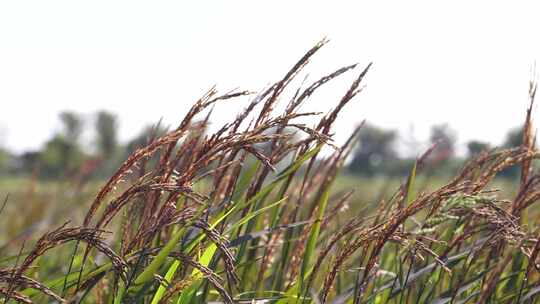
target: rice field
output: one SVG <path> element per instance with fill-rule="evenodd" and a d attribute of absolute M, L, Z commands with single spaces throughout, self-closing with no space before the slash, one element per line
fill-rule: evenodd
<path fill-rule="evenodd" d="M 41 181 L 34 178 L 1 180 L 0 231 L 0 292 L 5 303 L 387 303 L 536 303 L 540 287 L 538 214 L 535 210 L 540 196 L 540 175 L 533 164 L 540 156 L 535 146 L 531 113 L 536 87 L 531 83 L 531 106 L 524 116 L 522 145 L 516 148 L 485 151 L 467 162 L 456 175 L 447 179 L 428 180 L 421 174 L 432 148 L 419 157 L 405 179 L 357 179 L 343 173 L 361 126 L 341 145 L 335 144 L 333 126 L 349 103 L 358 98 L 371 65 L 342 67 L 310 84 L 295 89 L 291 84 L 326 41 L 322 41 L 306 53 L 281 79 L 262 92 L 232 91 L 221 96 L 214 88 L 205 93 L 173 130 L 154 138 L 131 154 L 108 180 L 77 185 L 72 181 Z M 309 112 L 310 97 L 321 87 L 331 85 L 348 72 L 357 76 L 327 114 Z M 250 99 L 249 105 L 213 134 L 206 131 L 212 117 L 207 112 L 213 105 L 239 98 Z M 497 174 L 512 166 L 520 166 L 520 179 L 514 183 L 500 181 Z M 320 119 L 313 125 L 306 124 L 305 119 L 312 116 Z M 285 106 L 283 111 L 275 111 L 279 103 Z M 322 148 L 331 149 L 332 153 L 321 153 Z"/>

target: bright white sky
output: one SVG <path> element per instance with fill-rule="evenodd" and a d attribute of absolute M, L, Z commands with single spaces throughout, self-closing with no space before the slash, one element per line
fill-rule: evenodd
<path fill-rule="evenodd" d="M 375 62 L 365 82 L 366 89 L 344 113 L 336 128 L 342 140 L 362 118 L 383 127 L 396 128 L 406 138 L 413 124 L 415 137 L 426 140 L 431 124 L 447 122 L 458 132 L 461 143 L 476 137 L 499 145 L 508 129 L 522 123 L 527 102 L 528 81 L 534 76 L 532 69 L 540 54 L 540 5 L 535 1 L 334 1 L 242 1 L 18 1 L 0 1 L 0 135 L 0 143 L 20 151 L 39 147 L 58 127 L 58 112 L 66 109 L 88 114 L 100 109 L 108 109 L 118 114 L 121 122 L 120 135 L 125 140 L 134 135 L 146 124 L 155 122 L 162 117 L 167 124 L 176 124 L 194 100 L 213 84 L 224 90 L 239 87 L 255 91 L 280 78 L 302 54 L 325 35 L 332 40 L 314 59 L 308 69 L 312 80 L 346 64 Z M 350 79 L 344 78 L 303 108 L 307 110 L 328 110 L 341 95 Z M 233 102 L 216 110 L 218 122 L 228 119 L 239 110 Z"/>

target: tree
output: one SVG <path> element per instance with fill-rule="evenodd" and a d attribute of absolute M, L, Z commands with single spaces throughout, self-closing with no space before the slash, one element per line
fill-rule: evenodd
<path fill-rule="evenodd" d="M 467 143 L 467 147 L 468 153 L 467 152 L 468 157 L 472 157 L 490 148 L 490 144 L 489 143 L 477 140 L 472 140 Z"/>
<path fill-rule="evenodd" d="M 40 168 L 42 174 L 50 178 L 60 178 L 68 176 L 74 173 L 74 171 L 79 167 L 82 162 L 84 157 L 82 152 L 77 145 L 75 145 L 66 139 L 64 136 L 57 134 L 53 138 L 46 142 L 45 147 L 40 154 L 40 161 L 41 165 Z"/>
<path fill-rule="evenodd" d="M 388 168 L 388 163 L 397 159 L 397 154 L 394 147 L 394 142 L 396 138 L 396 132 L 391 130 L 389 131 L 370 125 L 366 125 L 359 131 L 358 146 L 354 152 L 352 161 L 349 166 L 350 170 L 357 173 L 369 176 L 371 176 L 381 172 Z"/>
<path fill-rule="evenodd" d="M 65 111 L 60 114 L 60 119 L 63 124 L 63 135 L 65 136 L 66 140 L 74 144 L 78 142 L 83 129 L 83 123 L 79 115 L 73 112 Z"/>
<path fill-rule="evenodd" d="M 503 144 L 503 148 L 514 148 L 518 147 L 522 145 L 523 139 L 523 128 L 518 127 L 508 131 L 505 140 Z M 517 178 L 520 173 L 520 165 L 515 165 L 510 167 L 509 167 L 500 172 L 501 176 L 512 178 Z"/>
<path fill-rule="evenodd" d="M 512 129 L 507 133 L 505 140 L 503 144 L 503 148 L 513 148 L 517 147 L 521 145 L 523 140 L 523 129 L 520 127 Z"/>
<path fill-rule="evenodd" d="M 19 156 L 19 162 L 20 164 L 18 169 L 24 173 L 33 173 L 39 171 L 40 164 L 41 160 L 41 152 L 35 151 L 28 151 L 23 153 L 23 154 Z"/>
<path fill-rule="evenodd" d="M 153 140 L 165 134 L 168 131 L 159 124 L 155 125 L 148 125 L 143 128 L 137 135 L 126 144 L 125 148 L 126 158 L 138 149 L 143 147 L 149 144 Z"/>
<path fill-rule="evenodd" d="M 128 158 L 133 153 L 137 150 L 146 146 L 158 138 L 166 134 L 167 130 L 158 123 L 157 125 L 148 125 L 144 127 L 140 132 L 125 145 L 123 158 L 124 159 Z M 140 173 L 144 171 L 148 163 L 155 164 L 159 159 L 159 154 L 155 154 L 148 158 L 147 158 L 139 164 Z"/>
<path fill-rule="evenodd" d="M 451 159 L 455 156 L 455 144 L 457 136 L 455 132 L 450 128 L 448 124 L 440 124 L 432 126 L 431 130 L 430 139 L 431 144 L 437 144 L 437 146 L 431 155 L 431 159 L 433 163 L 445 162 Z"/>
<path fill-rule="evenodd" d="M 83 124 L 78 115 L 72 112 L 63 112 L 58 116 L 63 125 L 62 131 L 54 135 L 50 140 L 46 142 L 45 146 L 39 155 L 39 168 L 42 175 L 52 178 L 58 178 L 70 175 L 79 167 L 85 157 L 79 146 L 78 142 L 82 129 Z"/>
<path fill-rule="evenodd" d="M 117 149 L 118 142 L 117 139 L 117 119 L 115 115 L 105 111 L 100 111 L 97 115 L 96 126 L 97 138 L 98 150 L 102 157 L 109 159 L 113 158 Z"/>

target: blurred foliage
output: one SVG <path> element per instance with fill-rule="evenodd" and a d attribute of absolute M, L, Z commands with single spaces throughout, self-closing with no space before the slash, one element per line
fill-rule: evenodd
<path fill-rule="evenodd" d="M 517 127 L 508 132 L 505 140 L 501 148 L 514 148 L 520 146 L 522 142 L 523 138 L 523 128 Z M 520 165 L 516 165 L 507 168 L 501 172 L 501 176 L 512 178 L 517 178 L 520 173 Z"/>
<path fill-rule="evenodd" d="M 66 140 L 72 144 L 76 144 L 79 140 L 83 130 L 83 121 L 79 115 L 73 112 L 66 111 L 61 113 L 59 117 L 63 124 L 63 134 Z"/>
<path fill-rule="evenodd" d="M 74 143 L 69 141 L 64 137 L 60 135 L 57 135 L 47 142 L 44 149 L 40 154 L 39 160 L 40 164 L 40 173 L 45 177 L 56 178 L 68 176 L 81 165 L 84 158 L 84 156 L 79 146 Z"/>
<path fill-rule="evenodd" d="M 360 131 L 358 135 L 358 145 L 353 154 L 352 160 L 349 167 L 351 171 L 367 176 L 372 176 L 379 172 L 386 172 L 390 169 L 389 164 L 397 160 L 397 155 L 395 148 L 396 132 L 387 130 L 371 125 L 365 125 Z"/>
<path fill-rule="evenodd" d="M 482 152 L 490 149 L 490 144 L 486 142 L 477 140 L 472 140 L 467 143 L 467 155 L 468 157 L 472 157 Z"/>
<path fill-rule="evenodd" d="M 97 115 L 96 125 L 97 141 L 98 150 L 101 156 L 105 158 L 112 158 L 117 150 L 118 146 L 118 140 L 117 135 L 118 125 L 117 118 L 114 114 L 104 111 L 100 111 Z"/>
<path fill-rule="evenodd" d="M 0 174 L 4 174 L 8 173 L 9 169 L 9 162 L 12 156 L 11 155 L 7 150 L 3 149 L 0 148 Z"/>
<path fill-rule="evenodd" d="M 520 126 L 511 130 L 507 133 L 506 138 L 503 144 L 503 148 L 510 148 L 519 146 L 521 144 L 523 136 L 523 130 Z"/>
<path fill-rule="evenodd" d="M 430 140 L 431 145 L 436 146 L 430 156 L 433 162 L 438 165 L 441 163 L 447 162 L 455 157 L 455 144 L 457 137 L 456 132 L 451 129 L 448 124 L 442 124 L 438 125 L 434 125 L 431 129 Z"/>
<path fill-rule="evenodd" d="M 93 146 L 83 144 L 86 121 L 80 114 L 70 111 L 64 111 L 58 116 L 62 127 L 44 145 L 39 151 L 26 151 L 17 155 L 4 148 L 0 148 L 0 175 L 38 175 L 43 178 L 56 179 L 66 177 L 101 179 L 109 175 L 131 154 L 137 149 L 147 144 L 167 131 L 160 123 L 143 127 L 132 139 L 122 144 L 118 138 L 119 121 L 115 114 L 105 111 L 98 111 L 95 117 Z M 358 144 L 349 158 L 348 169 L 349 174 L 367 177 L 381 176 L 402 177 L 407 175 L 415 162 L 415 157 L 402 157 L 397 151 L 398 132 L 369 124 L 361 128 L 358 137 Z M 455 173 L 463 164 L 464 158 L 456 155 L 456 132 L 447 124 L 439 124 L 432 127 L 429 139 L 431 145 L 437 145 L 426 160 L 425 167 L 422 174 L 447 176 Z M 466 145 L 466 159 L 492 147 L 490 143 L 479 140 L 471 140 Z M 522 132 L 519 127 L 509 131 L 501 148 L 519 147 L 522 139 Z M 501 176 L 514 179 L 518 176 L 519 168 L 515 166 L 502 171 Z M 269 147 L 267 143 L 256 146 L 264 153 Z"/>
<path fill-rule="evenodd" d="M 39 172 L 42 176 L 52 178 L 68 177 L 74 173 L 81 165 L 85 157 L 81 148 L 78 142 L 82 131 L 82 120 L 76 113 L 70 112 L 62 112 L 59 117 L 62 123 L 62 131 L 54 135 L 50 140 L 46 142 L 44 147 L 39 156 Z"/>

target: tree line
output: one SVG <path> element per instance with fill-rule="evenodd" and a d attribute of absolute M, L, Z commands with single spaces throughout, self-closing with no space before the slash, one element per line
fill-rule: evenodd
<path fill-rule="evenodd" d="M 142 128 L 139 134 L 123 145 L 118 138 L 119 121 L 116 115 L 107 111 L 99 111 L 95 113 L 92 123 L 93 138 L 89 146 L 84 144 L 82 137 L 83 132 L 89 123 L 82 115 L 71 111 L 64 111 L 57 116 L 61 123 L 61 128 L 56 132 L 44 143 L 40 149 L 33 151 L 28 151 L 18 154 L 11 152 L 5 147 L 0 147 L 0 175 L 34 175 L 41 178 L 55 179 L 70 178 L 88 179 L 94 177 L 105 177 L 112 173 L 125 158 L 138 148 L 146 144 L 152 136 L 157 136 L 165 131 L 158 126 L 149 125 Z"/>
<path fill-rule="evenodd" d="M 396 148 L 398 136 L 397 131 L 389 130 L 368 124 L 362 127 L 358 135 L 358 145 L 352 156 L 348 169 L 349 173 L 371 177 L 376 175 L 395 176 L 408 175 L 417 157 L 401 157 Z M 426 168 L 422 171 L 432 175 L 450 175 L 456 173 L 466 160 L 488 150 L 496 148 L 488 142 L 480 140 L 472 140 L 466 143 L 466 154 L 458 157 L 456 145 L 457 135 L 448 124 L 432 125 L 429 140 L 429 146 L 433 148 L 426 160 Z M 522 141 L 523 133 L 521 126 L 509 131 L 506 135 L 503 144 L 498 148 L 510 148 L 520 146 Z M 510 168 L 502 172 L 501 176 L 515 178 L 519 172 L 518 168 Z"/>
<path fill-rule="evenodd" d="M 61 128 L 48 139 L 39 150 L 16 154 L 11 152 L 6 148 L 0 148 L 0 175 L 33 175 L 43 178 L 57 179 L 64 178 L 76 178 L 83 179 L 108 176 L 134 151 L 166 131 L 160 125 L 143 127 L 139 134 L 124 144 L 120 143 L 118 136 L 119 120 L 115 114 L 105 111 L 99 111 L 94 114 L 93 127 L 94 138 L 91 146 L 85 148 L 81 136 L 88 123 L 80 114 L 68 110 L 59 114 Z M 403 176 L 409 172 L 416 158 L 399 156 L 397 145 L 398 133 L 394 130 L 388 130 L 368 123 L 360 129 L 357 147 L 352 154 L 347 168 L 348 173 L 370 177 L 379 175 L 390 176 Z M 465 156 L 457 156 L 456 145 L 457 134 L 446 124 L 432 126 L 429 139 L 430 145 L 436 146 L 427 159 L 425 172 L 429 174 L 442 174 L 447 175 L 455 173 L 466 159 L 493 148 L 490 143 L 478 139 L 467 142 L 467 151 Z M 522 128 L 516 128 L 508 132 L 501 148 L 515 147 L 520 145 L 522 138 Z M 503 176 L 516 177 L 518 170 L 511 168 L 503 172 Z"/>

